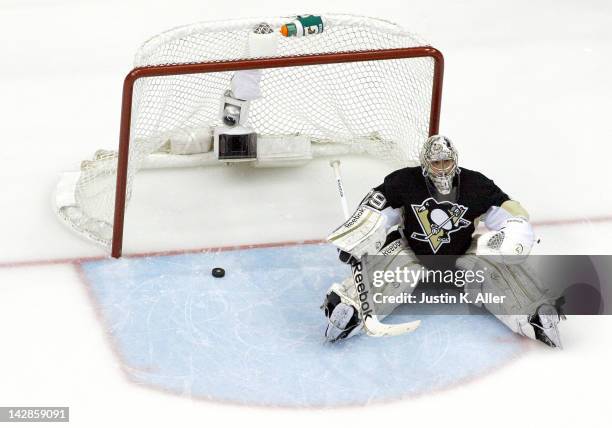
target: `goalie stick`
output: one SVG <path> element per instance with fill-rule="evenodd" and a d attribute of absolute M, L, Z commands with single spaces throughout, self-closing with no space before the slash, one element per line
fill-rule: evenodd
<path fill-rule="evenodd" d="M 396 324 L 385 324 L 379 321 L 375 314 L 369 313 L 364 315 L 364 330 L 368 336 L 378 337 L 389 336 L 395 336 L 400 335 L 414 331 L 420 324 L 420 320 L 406 323 Z M 340 160 L 331 160 L 330 165 L 334 171 L 335 177 L 345 219 L 348 220 L 350 216 L 348 210 L 348 206 L 344 190 L 340 169 Z M 362 277 L 362 267 L 360 262 L 352 260 L 351 265 L 352 277 L 354 282 L 356 277 Z"/>

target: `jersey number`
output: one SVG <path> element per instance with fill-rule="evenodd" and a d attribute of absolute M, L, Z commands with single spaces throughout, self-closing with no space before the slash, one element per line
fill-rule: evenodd
<path fill-rule="evenodd" d="M 366 198 L 366 203 L 373 208 L 374 208 L 380 211 L 384 209 L 387 204 L 387 202 L 385 196 L 381 193 L 377 191 L 372 190 L 368 196 Z"/>

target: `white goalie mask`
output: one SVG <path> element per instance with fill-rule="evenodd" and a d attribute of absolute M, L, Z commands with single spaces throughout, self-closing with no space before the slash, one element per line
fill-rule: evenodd
<path fill-rule="evenodd" d="M 458 153 L 450 139 L 441 135 L 435 135 L 428 138 L 421 149 L 420 156 L 420 163 L 423 171 L 423 175 L 429 177 L 436 188 L 441 194 L 446 195 L 451 191 L 455 174 L 459 172 L 458 163 Z"/>

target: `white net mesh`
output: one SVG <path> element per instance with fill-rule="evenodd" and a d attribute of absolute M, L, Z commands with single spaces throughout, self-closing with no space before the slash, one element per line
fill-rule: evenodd
<path fill-rule="evenodd" d="M 428 135 L 434 65 L 432 58 L 410 58 L 269 69 L 263 69 L 260 85 L 262 96 L 250 104 L 249 123 L 259 134 L 286 135 L 306 135 L 323 154 L 326 146 L 343 146 L 349 152 L 363 152 L 401 166 L 418 162 L 418 149 Z M 138 51 L 135 62 L 136 67 L 154 65 L 235 60 L 262 56 L 249 51 L 249 36 L 257 25 L 264 22 L 274 29 L 278 45 L 274 56 L 287 56 L 425 46 L 425 41 L 389 22 L 368 18 L 343 15 L 324 15 L 325 30 L 320 34 L 304 37 L 282 37 L 277 30 L 291 18 L 269 18 L 197 24 L 175 29 L 150 39 Z M 136 82 L 133 98 L 128 176 L 128 200 L 131 193 L 134 174 L 146 165 L 152 154 L 158 156 L 170 136 L 221 124 L 220 105 L 222 95 L 229 87 L 233 72 L 206 73 L 143 78 Z M 82 162 L 80 174 L 58 188 L 57 208 L 61 218 L 77 231 L 106 246 L 111 242 L 114 205 L 117 156 L 113 151 L 98 151 L 94 159 Z M 185 163 L 184 156 L 168 155 L 168 165 Z"/>

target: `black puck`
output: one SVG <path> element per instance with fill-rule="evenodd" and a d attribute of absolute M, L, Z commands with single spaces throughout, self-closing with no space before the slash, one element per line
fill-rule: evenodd
<path fill-rule="evenodd" d="M 225 276 L 225 271 L 224 269 L 219 267 L 216 267 L 212 269 L 212 273 L 213 277 L 220 278 Z"/>

